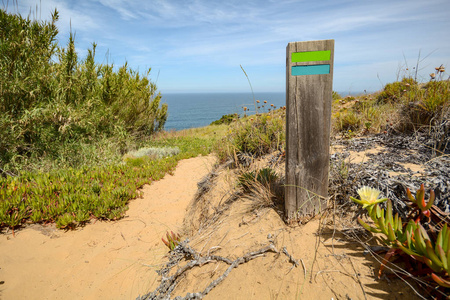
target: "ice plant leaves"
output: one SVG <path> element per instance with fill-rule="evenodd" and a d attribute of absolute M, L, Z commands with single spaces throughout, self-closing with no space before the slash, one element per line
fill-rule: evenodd
<path fill-rule="evenodd" d="M 163 237 L 162 239 L 163 243 L 168 247 L 170 251 L 173 251 L 178 244 L 179 244 L 181 240 L 179 239 L 181 238 L 179 234 L 175 234 L 172 230 L 169 234 L 169 232 L 166 232 L 166 235 L 167 239 L 166 241 Z"/>
<path fill-rule="evenodd" d="M 387 199 L 378 199 L 380 191 L 368 187 L 364 187 L 358 190 L 361 200 L 350 197 L 353 202 L 363 206 L 368 212 L 369 217 L 373 220 L 374 226 L 371 226 L 358 217 L 358 222 L 367 230 L 374 233 L 383 233 L 387 238 L 383 240 L 385 244 L 391 247 L 385 256 L 381 264 L 379 272 L 379 277 L 388 261 L 397 254 L 406 259 L 413 259 L 418 263 L 424 263 L 424 270 L 429 270 L 427 274 L 431 274 L 431 278 L 442 288 L 450 288 L 450 231 L 446 222 L 439 232 L 431 234 L 425 228 L 437 231 L 435 227 L 430 224 L 424 227 L 425 220 L 431 221 L 429 217 L 431 213 L 430 208 L 434 205 L 435 196 L 434 192 L 430 191 L 429 201 L 425 201 L 425 191 L 423 183 L 414 197 L 408 188 L 407 193 L 407 203 L 412 211 L 404 222 L 397 212 L 394 216 L 392 202 Z M 380 208 L 379 203 L 387 200 L 386 209 Z M 428 217 L 423 219 L 420 217 L 424 215 Z"/>
<path fill-rule="evenodd" d="M 425 193 L 424 184 L 422 184 L 420 188 L 420 189 L 417 190 L 415 197 L 414 198 L 411 192 L 408 187 L 407 190 L 407 197 L 409 201 L 406 202 L 413 208 L 420 209 L 421 213 L 427 216 L 428 218 L 430 214 L 429 210 L 432 206 L 434 204 L 435 198 L 435 194 L 433 190 L 430 191 L 430 196 L 427 202 L 425 200 Z"/>

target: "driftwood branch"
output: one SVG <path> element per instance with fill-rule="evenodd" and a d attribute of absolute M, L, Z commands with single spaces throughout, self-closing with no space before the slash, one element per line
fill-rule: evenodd
<path fill-rule="evenodd" d="M 156 289 L 156 290 L 143 296 L 138 297 L 137 300 L 170 300 L 170 296 L 178 283 L 177 279 L 187 271 L 197 266 L 200 267 L 211 262 L 223 262 L 229 265 L 229 266 L 222 275 L 208 285 L 203 292 L 189 293 L 184 297 L 179 296 L 174 298 L 174 300 L 188 300 L 201 299 L 226 278 L 232 270 L 241 264 L 245 263 L 262 255 L 267 252 L 271 252 L 278 253 L 278 252 L 274 245 L 270 244 L 262 249 L 248 253 L 243 256 L 238 258 L 234 261 L 227 258 L 215 255 L 202 256 L 188 245 L 189 240 L 186 240 L 178 245 L 171 254 L 170 261 L 160 270 L 158 272 L 162 277 L 161 283 Z M 183 258 L 190 259 L 186 264 L 178 269 L 173 276 L 168 276 L 171 269 L 178 264 Z"/>
<path fill-rule="evenodd" d="M 293 264 L 296 267 L 298 267 L 299 263 L 297 259 L 296 261 L 292 256 L 292 255 L 289 254 L 286 247 L 283 247 L 282 252 L 289 258 L 289 262 Z"/>

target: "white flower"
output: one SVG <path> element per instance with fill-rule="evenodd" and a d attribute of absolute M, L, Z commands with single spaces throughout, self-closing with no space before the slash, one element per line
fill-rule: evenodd
<path fill-rule="evenodd" d="M 361 201 L 369 203 L 373 203 L 377 201 L 379 196 L 381 192 L 379 190 L 365 186 L 364 186 L 357 191 L 361 199 Z"/>

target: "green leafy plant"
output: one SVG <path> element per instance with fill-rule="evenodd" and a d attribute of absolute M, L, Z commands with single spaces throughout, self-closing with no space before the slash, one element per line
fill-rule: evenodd
<path fill-rule="evenodd" d="M 273 169 L 269 168 L 264 168 L 257 171 L 243 172 L 238 178 L 238 182 L 244 189 L 246 191 L 250 190 L 255 184 L 255 181 L 259 183 L 269 189 L 272 184 L 278 180 L 278 176 Z"/>
<path fill-rule="evenodd" d="M 354 131 L 358 130 L 361 126 L 362 118 L 360 114 L 351 109 L 345 109 L 340 112 L 337 112 L 334 116 L 335 121 L 334 122 L 336 127 L 339 132 L 348 132 L 349 130 L 354 132 Z"/>
<path fill-rule="evenodd" d="M 229 115 L 224 115 L 218 120 L 214 121 L 209 125 L 214 125 L 229 124 L 233 122 L 233 121 L 238 119 L 240 117 L 236 114 L 227 114 Z"/>
<path fill-rule="evenodd" d="M 225 160 L 231 158 L 236 160 L 240 154 L 249 156 L 256 158 L 272 152 L 284 148 L 285 136 L 284 123 L 284 110 L 282 109 L 277 111 L 244 118 L 232 124 L 226 137 L 217 144 L 216 149 L 220 159 Z"/>
<path fill-rule="evenodd" d="M 333 100 L 337 100 L 342 99 L 341 95 L 337 92 L 336 91 L 332 91 L 332 98 Z"/>
<path fill-rule="evenodd" d="M 411 89 L 416 90 L 419 88 L 417 82 L 412 78 L 403 78 L 402 81 L 398 81 L 393 83 L 386 84 L 382 92 L 378 95 L 377 99 L 378 103 L 398 102 L 403 101 L 404 97 L 407 97 L 409 92 Z"/>
<path fill-rule="evenodd" d="M 167 240 L 166 240 L 163 238 L 161 238 L 163 243 L 168 247 L 170 251 L 173 251 L 181 241 L 180 237 L 181 238 L 179 234 L 175 234 L 172 230 L 169 235 L 169 232 L 166 232 L 166 236 Z"/>
<path fill-rule="evenodd" d="M 375 226 L 371 226 L 358 217 L 358 222 L 367 230 L 374 233 L 382 233 L 386 238 L 382 239 L 385 244 L 390 247 L 383 260 L 379 273 L 380 277 L 385 264 L 395 255 L 400 254 L 406 259 L 410 258 L 417 262 L 422 263 L 428 268 L 427 272 L 425 267 L 421 273 L 429 274 L 431 279 L 443 288 L 450 288 L 450 231 L 446 222 L 442 227 L 435 238 L 432 232 L 427 232 L 424 226 L 425 222 L 430 221 L 431 208 L 435 199 L 434 192 L 431 190 L 429 200 L 425 202 L 425 191 L 423 183 L 414 198 L 408 188 L 406 204 L 413 210 L 409 213 L 406 222 L 397 213 L 393 216 L 392 202 L 386 198 L 378 199 L 380 192 L 375 189 L 364 187 L 358 190 L 361 200 L 351 197 L 351 200 L 365 208 L 373 222 Z M 387 201 L 386 209 L 380 208 L 379 203 Z M 426 228 L 435 228 L 428 223 Z"/>
<path fill-rule="evenodd" d="M 0 101 L 0 162 L 2 173 L 16 175 L 22 171 L 47 170 L 65 167 L 95 166 L 100 162 L 120 161 L 121 155 L 150 135 L 163 129 L 167 116 L 167 104 L 161 104 L 161 96 L 157 91 L 156 85 L 150 81 L 150 69 L 143 73 L 132 70 L 126 63 L 118 68 L 110 64 L 99 64 L 95 63 L 96 44 L 94 43 L 84 59 L 79 58 L 76 51 L 74 34 L 70 33 L 66 46 L 59 46 L 57 42 L 58 29 L 56 23 L 59 17 L 56 10 L 52 13 L 50 22 L 34 20 L 0 10 Z"/>

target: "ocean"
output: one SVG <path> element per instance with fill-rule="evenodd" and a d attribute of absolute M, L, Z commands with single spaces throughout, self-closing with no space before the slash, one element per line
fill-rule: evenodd
<path fill-rule="evenodd" d="M 250 91 L 249 93 L 166 93 L 162 94 L 161 103 L 168 103 L 168 118 L 165 125 L 165 130 L 179 130 L 207 126 L 212 122 L 219 119 L 224 115 L 236 113 L 242 115 L 244 114 L 243 107 L 247 107 L 250 112 L 247 112 L 247 115 L 255 113 L 253 96 Z M 263 109 L 266 113 L 271 104 L 278 108 L 286 105 L 285 93 L 281 92 L 272 92 L 270 93 L 255 93 L 255 99 L 260 101 L 260 105 L 265 104 L 262 102 L 267 101 Z"/>

